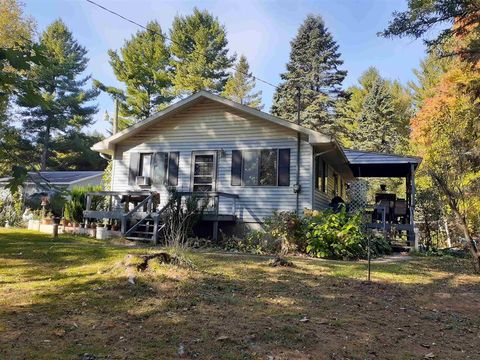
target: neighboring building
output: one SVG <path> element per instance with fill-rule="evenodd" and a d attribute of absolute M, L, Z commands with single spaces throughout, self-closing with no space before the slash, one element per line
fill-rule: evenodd
<path fill-rule="evenodd" d="M 58 190 L 70 190 L 75 186 L 98 185 L 102 185 L 103 171 L 42 171 L 38 172 L 29 172 L 27 181 L 22 185 L 22 192 L 26 197 L 39 193 L 48 193 Z M 5 190 L 8 183 L 11 179 L 11 177 L 0 178 L 0 189 Z"/>
<path fill-rule="evenodd" d="M 204 91 L 201 91 L 94 145 L 92 149 L 111 156 L 113 160 L 111 191 L 108 195 L 144 195 L 151 191 L 160 193 L 160 203 L 164 204 L 168 198 L 168 189 L 173 186 L 178 192 L 187 193 L 195 192 L 210 193 L 217 198 L 216 223 L 226 214 L 231 215 L 222 219 L 244 224 L 261 224 L 264 219 L 275 211 L 295 211 L 300 214 L 306 209 L 326 209 L 335 195 L 345 199 L 347 183 L 359 174 L 358 152 L 344 151 L 337 142 L 325 135 L 257 110 Z M 408 172 L 396 172 L 393 176 L 408 176 L 413 179 L 413 174 L 420 160 L 416 158 L 390 157 L 386 161 L 396 158 Z M 106 217 L 106 213 L 87 212 L 86 217 L 97 218 Z M 371 176 L 374 167 L 383 168 L 387 163 L 367 164 Z M 122 215 L 117 214 L 108 216 L 122 220 Z M 146 214 L 144 221 L 153 219 Z"/>

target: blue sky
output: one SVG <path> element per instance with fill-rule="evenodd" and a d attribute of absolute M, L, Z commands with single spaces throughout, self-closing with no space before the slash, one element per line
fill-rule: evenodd
<path fill-rule="evenodd" d="M 94 0 L 99 3 L 142 24 L 154 19 L 160 23 L 164 31 L 168 31 L 175 14 L 189 14 L 195 6 L 212 12 L 227 28 L 230 51 L 246 55 L 254 75 L 275 84 L 280 82 L 280 73 L 284 71 L 290 49 L 290 41 L 296 34 L 298 28 L 308 13 L 320 14 L 339 45 L 348 75 L 344 83 L 345 87 L 354 84 L 363 71 L 372 66 L 377 67 L 383 76 L 392 79 L 397 79 L 404 83 L 413 78 L 412 70 L 425 55 L 425 48 L 422 42 L 408 39 L 383 39 L 375 34 L 386 27 L 394 10 L 405 10 L 407 1 L 397 0 L 342 0 L 288 1 L 284 0 L 254 1 L 245 0 L 201 1 L 125 0 Z M 119 85 L 108 63 L 107 49 L 119 49 L 125 40 L 137 31 L 138 27 L 108 13 L 83 0 L 26 0 L 25 12 L 36 19 L 40 33 L 54 20 L 60 18 L 67 24 L 80 44 L 87 48 L 90 61 L 87 72 L 107 85 Z M 113 106 L 112 99 L 103 94 L 98 97 L 99 111 L 92 129 L 104 132 L 108 125 L 103 119 L 106 110 L 111 113 Z M 257 88 L 262 91 L 266 110 L 270 109 L 274 88 L 257 81 Z"/>

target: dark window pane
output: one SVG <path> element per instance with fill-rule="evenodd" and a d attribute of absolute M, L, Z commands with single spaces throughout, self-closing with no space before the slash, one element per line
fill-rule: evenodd
<path fill-rule="evenodd" d="M 194 175 L 211 175 L 213 171 L 213 162 L 211 163 L 195 163 Z"/>
<path fill-rule="evenodd" d="M 212 155 L 195 155 L 195 161 L 196 163 L 205 162 L 213 163 L 213 160 L 214 156 Z"/>
<path fill-rule="evenodd" d="M 212 189 L 212 185 L 194 185 L 193 190 L 194 191 L 211 191 Z"/>
<path fill-rule="evenodd" d="M 242 152 L 243 158 L 243 179 L 244 185 L 250 186 L 254 185 L 258 185 L 258 180 L 259 152 L 256 150 L 248 150 Z"/>
<path fill-rule="evenodd" d="M 199 177 L 195 176 L 197 177 L 194 177 L 194 183 L 197 184 L 211 184 L 213 182 L 213 178 L 211 176 L 207 176 Z"/>
<path fill-rule="evenodd" d="M 165 184 L 166 175 L 167 171 L 167 153 L 158 152 L 153 155 L 152 167 L 151 176 L 153 185 L 154 184 L 161 185 Z"/>
<path fill-rule="evenodd" d="M 277 177 L 277 150 L 260 150 L 260 161 L 259 168 L 260 166 L 259 177 L 260 177 L 259 181 L 259 185 L 268 186 L 275 186 Z"/>
<path fill-rule="evenodd" d="M 279 149 L 278 170 L 278 186 L 289 186 L 290 184 L 290 149 Z"/>

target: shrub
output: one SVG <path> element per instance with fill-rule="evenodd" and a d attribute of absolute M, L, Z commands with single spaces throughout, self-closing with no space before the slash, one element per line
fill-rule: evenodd
<path fill-rule="evenodd" d="M 11 226 L 19 226 L 23 224 L 22 215 L 22 205 L 21 194 L 18 192 L 13 194 L 9 194 L 5 196 L 0 196 L 0 226 L 5 226 L 7 223 Z"/>
<path fill-rule="evenodd" d="M 390 243 L 384 236 L 379 234 L 377 235 L 372 234 L 370 242 L 371 254 L 372 257 L 390 254 L 392 253 L 392 248 Z"/>
<path fill-rule="evenodd" d="M 183 202 L 180 194 L 174 190 L 171 190 L 169 194 L 169 199 L 162 214 L 163 221 L 165 225 L 164 230 L 166 245 L 176 249 L 182 248 L 188 246 L 188 238 L 192 233 L 193 226 L 200 220 L 202 214 L 208 203 L 204 198 L 193 195 L 187 197 Z"/>
<path fill-rule="evenodd" d="M 265 218 L 262 230 L 255 230 L 248 232 L 243 239 L 235 238 L 231 238 L 226 241 L 225 246 L 227 250 L 234 250 L 259 254 L 273 254 L 293 252 L 305 252 L 306 245 L 305 232 L 306 228 L 303 219 L 299 217 L 293 212 L 283 211 L 285 212 L 275 212 L 269 217 Z"/>
<path fill-rule="evenodd" d="M 285 253 L 294 251 L 303 252 L 306 250 L 307 243 L 306 242 L 306 228 L 303 219 L 298 216 L 293 212 L 283 211 L 285 212 L 274 212 L 273 215 L 265 219 L 264 223 L 264 227 L 267 238 L 269 237 L 277 240 L 280 252 Z"/>
<path fill-rule="evenodd" d="M 347 260 L 364 258 L 367 253 L 366 239 L 361 226 L 361 214 L 351 216 L 347 214 L 345 207 L 341 207 L 340 211 L 334 213 L 330 209 L 323 212 L 312 213 L 313 216 L 308 218 L 307 245 L 306 249 L 308 253 L 314 256 L 335 259 L 343 259 Z"/>

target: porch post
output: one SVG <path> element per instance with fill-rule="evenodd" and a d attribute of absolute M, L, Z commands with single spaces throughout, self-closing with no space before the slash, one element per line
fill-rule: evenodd
<path fill-rule="evenodd" d="M 409 187 L 409 223 L 411 227 L 408 233 L 408 238 L 410 245 L 414 245 L 415 249 L 418 249 L 418 241 L 417 237 L 415 233 L 415 223 L 414 219 L 415 207 L 415 194 L 416 190 L 415 183 L 415 169 L 414 164 L 410 164 L 410 171 L 409 178 L 410 182 Z"/>
<path fill-rule="evenodd" d="M 213 232 L 213 241 L 216 242 L 217 242 L 218 238 L 218 225 L 219 205 L 219 197 L 217 194 L 214 198 L 214 213 Z"/>

